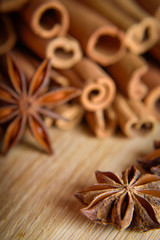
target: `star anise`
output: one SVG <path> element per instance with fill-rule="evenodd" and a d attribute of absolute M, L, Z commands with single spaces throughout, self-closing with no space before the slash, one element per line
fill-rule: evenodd
<path fill-rule="evenodd" d="M 160 177 L 151 174 L 147 174 L 140 176 L 140 171 L 136 167 L 132 166 L 124 171 L 122 175 L 122 179 L 117 175 L 111 172 L 104 172 L 96 171 L 96 176 L 98 184 L 88 187 L 75 195 L 86 207 L 81 210 L 82 214 L 91 220 L 92 220 L 105 225 L 111 222 L 116 228 L 121 230 L 131 226 L 136 230 L 140 231 L 144 231 L 155 228 L 160 228 L 159 219 L 160 221 Z"/>
<path fill-rule="evenodd" d="M 38 68 L 30 81 L 27 81 L 25 75 L 19 68 L 14 59 L 12 55 L 8 55 L 7 60 L 8 68 L 8 72 L 12 86 L 12 88 L 2 84 L 0 84 L 0 99 L 1 103 L 0 114 L 0 124 L 10 121 L 10 123 L 5 133 L 2 151 L 5 154 L 12 146 L 16 144 L 21 137 L 27 124 L 36 140 L 46 152 L 53 153 L 50 140 L 45 126 L 43 122 L 42 116 L 45 115 L 50 117 L 54 119 L 61 118 L 56 112 L 53 112 L 53 108 L 59 104 L 61 104 L 79 95 L 81 90 L 71 87 L 66 87 L 52 90 L 48 91 L 49 89 L 48 83 L 49 82 L 50 59 L 45 59 Z"/>
<path fill-rule="evenodd" d="M 140 163 L 143 168 L 148 171 L 159 176 L 160 176 L 160 141 L 156 141 L 155 140 L 154 145 L 155 150 L 149 154 L 140 159 L 138 159 L 138 163 Z"/>

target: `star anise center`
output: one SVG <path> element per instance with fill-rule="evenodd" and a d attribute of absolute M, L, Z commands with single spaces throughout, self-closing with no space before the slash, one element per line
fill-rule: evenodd
<path fill-rule="evenodd" d="M 21 97 L 18 102 L 18 106 L 20 113 L 22 113 L 24 115 L 28 114 L 32 111 L 35 104 L 33 103 L 35 103 L 33 99 L 33 98 L 30 97 L 26 95 L 26 96 Z"/>
<path fill-rule="evenodd" d="M 131 185 L 127 184 L 123 186 L 125 187 L 123 188 L 125 188 L 127 192 L 130 191 L 131 191 L 132 187 Z"/>

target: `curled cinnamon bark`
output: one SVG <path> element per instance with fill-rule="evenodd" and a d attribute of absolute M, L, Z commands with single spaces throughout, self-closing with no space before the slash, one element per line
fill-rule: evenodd
<path fill-rule="evenodd" d="M 114 108 L 116 112 L 119 126 L 124 134 L 129 137 L 141 136 L 145 136 L 145 135 L 150 133 L 154 129 L 155 125 L 155 119 L 145 107 L 143 103 L 138 101 L 128 101 L 120 94 L 116 96 L 114 104 Z"/>
<path fill-rule="evenodd" d="M 160 1 L 158 0 L 147 1 L 141 0 L 135 0 L 138 4 L 151 14 L 155 16 L 156 18 L 160 20 Z"/>
<path fill-rule="evenodd" d="M 113 22 L 115 24 L 120 28 L 125 31 L 125 42 L 130 51 L 131 51 L 136 54 L 141 54 L 145 52 L 149 49 L 155 44 L 159 37 L 158 30 L 158 24 L 156 20 L 152 17 L 143 9 L 134 2 L 131 0 L 117 1 L 119 0 L 100 0 L 102 1 L 96 0 L 92 1 L 88 0 L 81 0 L 85 3 L 96 10 L 100 13 L 106 18 Z"/>
<path fill-rule="evenodd" d="M 82 57 L 82 54 L 80 46 L 77 40 L 68 35 L 63 37 L 57 37 L 53 39 L 43 39 L 34 34 L 28 26 L 21 22 L 21 23 L 18 24 L 19 37 L 23 43 L 40 57 L 42 58 L 47 57 L 51 58 L 51 64 L 53 67 L 62 69 L 69 68 L 76 64 L 78 62 L 79 62 Z"/>
<path fill-rule="evenodd" d="M 0 55 L 4 54 L 10 50 L 11 50 L 11 49 L 15 44 L 17 38 L 11 21 L 9 17 L 9 16 L 2 14 L 0 16 L 0 27 L 1 31 L 0 36 Z"/>
<path fill-rule="evenodd" d="M 0 0 L 0 12 L 6 13 L 14 11 L 17 11 L 21 9 L 29 0 Z"/>
<path fill-rule="evenodd" d="M 54 0 L 46 0 L 48 1 L 42 0 L 33 0 L 35 1 L 30 1 L 28 5 L 25 7 L 21 13 L 22 18 L 24 19 L 27 24 L 28 25 L 29 25 L 33 32 L 43 38 L 51 38 L 57 36 L 63 36 L 67 33 L 69 25 L 69 18 L 68 13 L 66 9 L 60 1 Z"/>
<path fill-rule="evenodd" d="M 131 53 L 126 53 L 118 62 L 108 67 L 107 69 L 116 83 L 118 87 L 125 96 L 135 100 L 142 100 L 146 95 L 148 91 L 148 89 L 146 85 L 141 81 L 141 77 L 146 73 L 148 69 L 147 64 L 143 58 L 135 55 Z"/>
<path fill-rule="evenodd" d="M 151 55 L 160 62 L 160 39 L 153 47 L 150 51 Z"/>
<path fill-rule="evenodd" d="M 159 120 L 160 120 L 160 73 L 159 66 L 156 66 L 152 61 L 148 62 L 149 66 L 149 68 L 146 74 L 142 77 L 142 81 L 145 83 L 149 90 L 149 91 L 146 97 L 145 98 L 144 102 L 146 106 L 153 115 Z"/>
<path fill-rule="evenodd" d="M 84 108 L 89 111 L 94 111 L 106 108 L 107 107 L 112 103 L 115 96 L 115 92 L 116 90 L 115 85 L 113 81 L 105 71 L 94 62 L 88 58 L 84 58 L 71 69 L 73 70 L 61 71 L 63 75 L 64 75 L 70 80 L 70 84 L 73 86 L 80 87 L 83 89 L 80 98 L 80 100 Z"/>
<path fill-rule="evenodd" d="M 88 56 L 97 62 L 101 65 L 106 66 L 117 61 L 117 60 L 121 58 L 125 51 L 124 36 L 122 32 L 114 24 L 109 21 L 105 19 L 97 13 L 75 1 L 63 0 L 62 2 L 66 7 L 69 12 L 70 20 L 70 25 L 69 32 L 80 41 L 81 45 L 87 56 Z"/>
<path fill-rule="evenodd" d="M 82 119 L 84 114 L 84 110 L 82 106 L 80 104 L 76 103 L 69 103 L 71 104 L 66 104 L 59 106 L 54 110 L 63 117 L 67 119 L 67 121 L 63 120 L 64 119 L 59 119 L 55 120 L 55 126 L 59 128 L 60 129 L 64 130 L 68 130 L 75 127 L 76 126 L 80 123 Z"/>
<path fill-rule="evenodd" d="M 110 107 L 104 110 L 98 110 L 94 112 L 86 112 L 86 119 L 89 127 L 96 136 L 100 138 L 106 138 L 112 135 L 115 131 L 117 123 L 117 120 L 115 112 L 112 107 Z"/>

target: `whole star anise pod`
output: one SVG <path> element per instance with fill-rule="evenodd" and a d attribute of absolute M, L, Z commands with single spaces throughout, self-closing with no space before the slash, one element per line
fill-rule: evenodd
<path fill-rule="evenodd" d="M 85 188 L 83 191 L 79 192 L 74 195 L 87 207 L 81 209 L 81 213 L 91 220 L 92 220 L 105 225 L 111 222 L 116 228 L 121 230 L 131 226 L 136 230 L 140 231 L 144 231 L 155 228 L 160 228 L 159 219 L 160 221 L 160 177 L 151 174 L 147 174 L 140 176 L 140 171 L 136 167 L 132 166 L 124 171 L 122 175 L 122 179 L 117 175 L 111 172 L 104 172 L 96 171 L 96 176 L 98 184 Z"/>
<path fill-rule="evenodd" d="M 140 159 L 137 160 L 140 165 L 146 170 L 150 172 L 159 176 L 160 176 L 160 141 L 156 141 L 155 140 L 154 145 L 155 150 L 149 154 Z"/>
<path fill-rule="evenodd" d="M 61 104 L 79 95 L 81 90 L 71 87 L 66 87 L 48 91 L 49 74 L 50 66 L 50 59 L 45 59 L 35 72 L 31 80 L 27 82 L 25 75 L 19 68 L 14 59 L 12 55 L 7 55 L 8 72 L 12 86 L 11 88 L 1 83 L 0 86 L 0 101 L 1 105 L 0 110 L 0 124 L 10 121 L 10 123 L 5 133 L 2 152 L 5 153 L 20 139 L 24 131 L 26 124 L 28 125 L 32 133 L 36 140 L 46 152 L 53 153 L 50 140 L 45 126 L 43 122 L 42 116 L 45 115 L 50 117 L 54 119 L 61 118 L 57 113 L 53 112 L 53 108 L 59 104 Z"/>

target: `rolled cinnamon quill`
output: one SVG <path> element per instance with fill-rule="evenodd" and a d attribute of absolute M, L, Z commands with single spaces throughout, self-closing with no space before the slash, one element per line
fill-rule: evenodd
<path fill-rule="evenodd" d="M 129 98 L 136 100 L 142 100 L 146 95 L 148 91 L 148 89 L 146 85 L 141 81 L 141 77 L 146 73 L 148 69 L 146 61 L 142 57 L 135 55 L 131 53 L 126 53 L 118 62 L 108 67 L 107 70 L 115 81 L 118 87 L 123 94 L 124 95 Z"/>
<path fill-rule="evenodd" d="M 56 68 L 64 69 L 69 68 L 73 66 L 78 62 L 79 62 L 82 57 L 82 53 L 81 48 L 78 41 L 72 37 L 68 35 L 63 37 L 57 37 L 53 39 L 43 39 L 34 34 L 29 27 L 22 22 L 18 23 L 18 27 L 19 37 L 24 44 L 40 57 L 43 58 L 47 57 L 51 58 L 51 65 Z"/>
<path fill-rule="evenodd" d="M 154 16 L 159 20 L 160 20 L 160 0 L 145 1 L 143 0 L 135 0 L 139 5 L 147 11 Z"/>
<path fill-rule="evenodd" d="M 157 66 L 153 63 L 149 62 L 149 68 L 146 74 L 142 77 L 142 81 L 145 83 L 149 90 L 148 94 L 147 95 L 144 100 L 144 102 L 147 108 L 159 121 L 160 119 L 160 71 L 159 66 Z"/>
<path fill-rule="evenodd" d="M 100 13 L 107 19 L 108 19 L 118 26 L 121 29 L 125 31 L 125 42 L 130 51 L 131 51 L 136 54 L 141 54 L 147 51 L 148 50 L 155 44 L 159 37 L 158 30 L 158 24 L 156 20 L 148 14 L 148 13 L 132 0 L 100 0 L 102 1 L 96 0 L 92 1 L 88 0 L 81 0 L 85 3 Z"/>
<path fill-rule="evenodd" d="M 160 62 L 160 39 L 153 47 L 150 51 L 151 55 Z"/>
<path fill-rule="evenodd" d="M 69 13 L 70 19 L 70 25 L 69 32 L 80 41 L 82 47 L 87 56 L 88 56 L 101 65 L 106 66 L 115 62 L 122 57 L 125 51 L 124 38 L 123 34 L 114 24 L 109 21 L 105 19 L 97 13 L 79 3 L 75 1 L 67 0 L 60 1 L 65 5 Z"/>
<path fill-rule="evenodd" d="M 154 129 L 155 125 L 155 119 L 145 107 L 145 106 L 142 102 L 138 101 L 128 101 L 121 95 L 117 95 L 115 99 L 115 102 L 113 103 L 114 109 L 117 115 L 117 120 L 120 127 L 122 131 L 126 136 L 130 137 L 141 136 L 145 136 L 150 133 Z"/>
<path fill-rule="evenodd" d="M 0 38 L 0 55 L 2 55 L 11 50 L 15 44 L 17 38 L 15 33 L 14 28 L 10 19 L 9 16 L 2 14 L 0 16 L 0 31 L 1 29 Z"/>
<path fill-rule="evenodd" d="M 106 138 L 112 136 L 115 131 L 117 125 L 117 121 L 116 114 L 112 107 L 110 107 L 104 110 L 98 110 L 94 112 L 86 112 L 85 116 L 89 127 L 95 135 L 96 136 L 99 138 Z"/>
<path fill-rule="evenodd" d="M 116 90 L 115 85 L 113 81 L 105 71 L 97 64 L 91 60 L 87 58 L 83 58 L 80 62 L 75 65 L 71 70 L 67 70 L 61 71 L 63 75 L 64 75 L 70 80 L 70 84 L 73 86 L 82 88 L 82 92 L 80 98 L 81 103 L 86 110 L 90 111 L 94 111 L 106 108 L 112 103 L 115 96 L 115 92 Z"/>
<path fill-rule="evenodd" d="M 30 0 L 0 0 L 0 12 L 6 13 L 14 11 L 18 11 Z"/>
<path fill-rule="evenodd" d="M 61 2 L 57 0 L 46 0 L 48 1 L 42 0 L 33 0 L 35 1 L 30 1 L 28 5 L 21 11 L 21 15 L 24 20 L 29 27 L 30 25 L 30 27 L 34 33 L 43 38 L 52 38 L 56 36 L 63 36 L 67 33 L 69 25 L 69 18 L 67 10 Z"/>
<path fill-rule="evenodd" d="M 65 104 L 57 107 L 55 110 L 57 112 L 63 117 L 67 119 L 67 121 L 61 120 L 63 119 L 58 119 L 54 121 L 55 126 L 59 128 L 60 129 L 64 130 L 68 130 L 73 128 L 80 124 L 80 123 L 82 119 L 84 114 L 84 110 L 82 106 L 80 104 L 76 103 L 68 103 L 70 104 Z"/>

